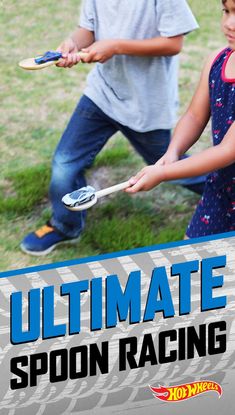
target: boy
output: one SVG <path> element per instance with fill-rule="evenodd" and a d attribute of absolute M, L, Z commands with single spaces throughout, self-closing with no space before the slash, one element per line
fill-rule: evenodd
<path fill-rule="evenodd" d="M 78 63 L 80 59 L 76 52 L 82 50 L 88 54 L 83 62 L 98 62 L 87 78 L 87 87 L 59 143 L 54 156 L 50 189 L 50 196 L 53 212 L 50 222 L 37 231 L 26 236 L 21 244 L 22 251 L 35 255 L 45 255 L 62 242 L 74 242 L 80 234 L 84 226 L 86 212 L 72 212 L 66 209 L 60 201 L 63 195 L 85 185 L 84 170 L 91 165 L 95 157 L 110 137 L 118 131 L 123 133 L 148 164 L 153 164 L 164 154 L 168 147 L 171 129 L 175 123 L 177 102 L 177 55 L 181 50 L 183 42 L 183 35 L 197 28 L 197 24 L 185 0 L 85 0 L 83 4 L 79 28 L 57 48 L 63 52 L 63 59 L 58 65 L 66 68 Z M 204 179 L 200 177 L 192 180 L 185 180 L 182 184 L 200 193 Z"/>

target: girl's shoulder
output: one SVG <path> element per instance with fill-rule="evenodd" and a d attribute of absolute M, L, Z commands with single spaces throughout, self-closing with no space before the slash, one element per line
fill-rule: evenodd
<path fill-rule="evenodd" d="M 220 48 L 210 54 L 208 58 L 206 60 L 204 64 L 201 77 L 207 82 L 209 78 L 209 75 L 211 71 L 213 65 L 218 61 L 219 57 L 222 57 L 225 52 L 226 54 L 226 49 L 228 48 Z"/>
<path fill-rule="evenodd" d="M 231 50 L 227 47 L 223 47 L 223 48 L 218 49 L 211 53 L 208 58 L 208 64 L 211 68 L 221 57 L 223 59 L 228 53 L 229 50 Z"/>
<path fill-rule="evenodd" d="M 229 50 L 229 48 L 225 47 L 227 48 L 222 48 L 218 49 L 211 53 L 207 59 L 206 59 L 202 72 L 202 77 L 205 79 L 209 79 L 209 75 L 211 72 L 212 68 L 214 65 L 215 64 L 221 60 L 223 61 L 224 60 L 224 56 L 226 56 Z"/>

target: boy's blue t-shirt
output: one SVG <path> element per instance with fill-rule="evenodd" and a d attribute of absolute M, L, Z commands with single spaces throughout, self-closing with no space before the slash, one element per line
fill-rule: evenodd
<path fill-rule="evenodd" d="M 178 101 L 178 57 L 143 57 L 123 55 L 117 55 L 103 64 L 97 63 L 88 75 L 86 88 L 84 92 L 102 111 L 118 122 L 138 132 L 151 131 L 157 129 L 169 129 L 174 126 L 176 119 L 176 112 Z M 182 0 L 84 0 L 80 20 L 80 26 L 94 32 L 96 40 L 109 39 L 146 39 L 160 36 L 169 37 L 185 34 L 197 28 L 197 23 L 186 1 Z"/>

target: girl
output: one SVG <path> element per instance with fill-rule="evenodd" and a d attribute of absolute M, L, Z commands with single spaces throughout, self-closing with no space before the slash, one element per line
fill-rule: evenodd
<path fill-rule="evenodd" d="M 154 165 L 143 168 L 136 176 L 130 179 L 131 186 L 126 192 L 133 193 L 143 190 L 149 190 L 160 183 L 165 181 L 210 173 L 207 178 L 203 196 L 199 203 L 186 233 L 189 238 L 235 230 L 235 101 L 235 0 L 222 0 L 223 10 L 222 29 L 228 42 L 228 47 L 213 54 L 208 60 L 203 70 L 197 90 L 187 111 L 177 124 L 172 140 L 165 155 Z M 209 148 L 187 159 L 179 160 L 180 156 L 184 153 L 198 140 L 209 120 L 211 115 L 212 121 L 212 131 L 214 147 Z"/>

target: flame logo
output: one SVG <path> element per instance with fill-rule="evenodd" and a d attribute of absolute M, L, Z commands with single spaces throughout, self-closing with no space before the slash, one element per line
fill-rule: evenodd
<path fill-rule="evenodd" d="M 223 392 L 221 385 L 215 382 L 211 381 L 200 381 L 178 385 L 168 387 L 159 385 L 159 387 L 155 387 L 149 386 L 155 398 L 159 399 L 166 402 L 176 402 L 186 400 L 197 396 L 203 393 L 210 392 L 217 392 L 220 398 Z"/>

